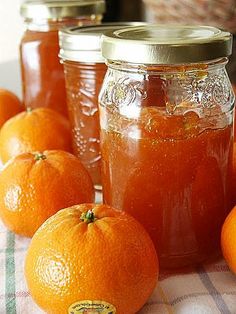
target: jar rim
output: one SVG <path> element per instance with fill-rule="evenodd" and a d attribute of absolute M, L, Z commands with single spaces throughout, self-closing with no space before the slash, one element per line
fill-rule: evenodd
<path fill-rule="evenodd" d="M 121 61 L 140 64 L 170 64 L 193 63 L 202 62 L 208 60 L 214 60 L 231 55 L 232 51 L 232 36 L 229 32 L 223 31 L 217 28 L 209 26 L 183 25 L 172 25 L 150 24 L 141 26 L 124 28 L 108 32 L 102 36 L 102 54 L 105 59 L 117 61 Z"/>
<path fill-rule="evenodd" d="M 27 19 L 60 19 L 72 17 L 85 16 L 91 15 L 102 14 L 105 12 L 105 0 L 68 0 L 70 1 L 62 0 L 44 0 L 46 1 L 38 0 L 27 0 L 21 5 L 20 10 L 21 16 Z"/>
<path fill-rule="evenodd" d="M 60 50 L 59 57 L 64 60 L 83 62 L 95 62 L 104 63 L 105 61 L 101 53 L 101 39 L 102 35 L 108 31 L 119 29 L 123 27 L 144 25 L 147 23 L 141 22 L 113 22 L 111 23 L 105 23 L 97 25 L 91 25 L 79 27 L 73 27 L 61 29 L 59 32 L 59 40 Z"/>

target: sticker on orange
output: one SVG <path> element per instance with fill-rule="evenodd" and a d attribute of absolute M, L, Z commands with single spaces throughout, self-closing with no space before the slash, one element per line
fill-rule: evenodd
<path fill-rule="evenodd" d="M 68 312 L 68 314 L 116 314 L 116 309 L 112 304 L 102 301 L 95 301 L 85 300 L 83 301 L 78 301 L 72 304 L 69 309 Z"/>

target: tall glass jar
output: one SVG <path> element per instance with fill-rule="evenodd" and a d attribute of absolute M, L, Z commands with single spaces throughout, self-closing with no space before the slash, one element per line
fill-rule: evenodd
<path fill-rule="evenodd" d="M 21 9 L 21 14 L 25 20 L 26 30 L 21 41 L 20 50 L 23 90 L 23 99 L 26 107 L 34 108 L 41 107 L 49 107 L 67 115 L 65 84 L 64 78 L 63 67 L 60 63 L 58 57 L 59 50 L 58 35 L 58 31 L 61 27 L 76 25 L 98 24 L 101 22 L 102 16 L 105 10 L 105 0 L 92 0 L 87 2 L 80 0 L 69 1 L 63 0 L 56 1 L 48 0 L 39 0 L 35 1 L 27 1 L 22 4 Z"/>
<path fill-rule="evenodd" d="M 219 248 L 221 226 L 231 206 L 230 195 L 230 181 L 232 161 L 234 94 L 225 68 L 227 57 L 231 53 L 232 39 L 231 34 L 212 27 L 190 26 L 163 26 L 153 25 L 123 29 L 108 33 L 103 38 L 102 48 L 103 56 L 107 59 L 108 69 L 100 95 L 101 152 L 102 156 L 102 175 L 104 202 L 117 208 L 128 212 L 138 219 L 148 231 L 156 246 L 162 267 L 180 267 L 200 262 L 217 254 Z"/>
<path fill-rule="evenodd" d="M 98 97 L 107 68 L 104 59 L 101 54 L 101 37 L 106 31 L 116 29 L 130 25 L 139 25 L 144 23 L 107 23 L 102 25 L 78 27 L 74 27 L 62 30 L 59 34 L 60 40 L 60 56 L 64 66 L 67 96 L 67 101 L 69 116 L 72 128 L 73 148 L 75 154 L 79 157 L 90 173 L 97 189 L 101 189 L 100 164 L 101 160 L 100 151 L 100 133 L 98 107 Z"/>

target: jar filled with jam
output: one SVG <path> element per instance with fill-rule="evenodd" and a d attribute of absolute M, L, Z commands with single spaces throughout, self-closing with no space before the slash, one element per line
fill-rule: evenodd
<path fill-rule="evenodd" d="M 62 30 L 59 34 L 60 40 L 60 56 L 63 63 L 66 83 L 68 112 L 72 128 L 73 148 L 75 155 L 79 157 L 90 173 L 97 189 L 101 189 L 100 164 L 101 160 L 100 151 L 100 134 L 98 104 L 98 97 L 107 67 L 101 53 L 101 37 L 106 31 L 116 29 L 130 25 L 139 25 L 144 23 L 131 23 L 108 23 L 94 26 L 74 27 Z"/>
<path fill-rule="evenodd" d="M 104 202 L 121 210 L 126 211 L 139 220 L 149 233 L 156 247 L 162 268 L 182 267 L 201 262 L 216 255 L 219 251 L 221 226 L 228 212 L 231 208 L 230 183 L 232 160 L 234 94 L 225 67 L 232 48 L 232 38 L 230 34 L 213 27 L 202 26 L 168 26 L 152 25 L 123 29 L 110 32 L 103 36 L 102 49 L 103 56 L 107 59 L 108 69 L 99 98 L 101 134 L 102 176 Z"/>
<path fill-rule="evenodd" d="M 21 15 L 25 18 L 26 30 L 21 41 L 20 50 L 23 89 L 23 99 L 26 107 L 34 108 L 41 107 L 49 107 L 56 110 L 65 115 L 67 115 L 65 84 L 64 78 L 63 67 L 60 63 L 58 56 L 59 51 L 58 34 L 58 30 L 66 26 L 81 25 L 100 24 L 105 8 L 105 0 L 93 0 L 89 1 L 75 0 L 62 1 L 62 0 L 55 1 L 51 0 L 38 0 L 34 1 L 27 1 L 22 4 L 21 9 Z"/>

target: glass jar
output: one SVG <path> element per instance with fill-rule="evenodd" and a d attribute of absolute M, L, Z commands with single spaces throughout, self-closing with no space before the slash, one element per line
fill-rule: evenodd
<path fill-rule="evenodd" d="M 67 96 L 68 113 L 72 128 L 73 148 L 75 155 L 79 157 L 90 173 L 96 188 L 101 189 L 100 163 L 101 158 L 100 153 L 100 134 L 98 104 L 98 97 L 107 68 L 104 59 L 101 54 L 101 37 L 103 33 L 109 30 L 119 28 L 130 25 L 139 25 L 144 23 L 107 23 L 102 25 L 79 27 L 75 27 L 62 30 L 59 34 L 60 40 L 60 56 L 64 66 Z"/>
<path fill-rule="evenodd" d="M 58 31 L 61 27 L 76 25 L 99 24 L 101 21 L 103 13 L 105 9 L 105 0 L 92 0 L 87 2 L 79 0 L 70 1 L 62 0 L 57 1 L 47 0 L 27 1 L 22 4 L 21 9 L 21 15 L 25 18 L 26 29 L 20 45 L 20 54 L 22 75 L 23 93 L 23 98 L 26 108 L 49 107 L 67 115 L 65 84 L 64 78 L 63 67 L 60 63 L 58 56 L 59 50 L 58 35 Z"/>
<path fill-rule="evenodd" d="M 234 90 L 236 93 L 236 20 L 236 0 L 206 0 L 202 1 L 196 0 L 155 0 L 143 0 L 146 20 L 150 22 L 170 24 L 183 24 L 208 25 L 218 27 L 234 34 L 232 54 L 226 67 L 230 79 Z M 234 130 L 234 141 L 236 141 L 236 127 Z M 184 17 L 184 23 L 183 20 L 183 15 Z"/>
<path fill-rule="evenodd" d="M 161 265 L 166 268 L 179 267 L 197 263 L 216 255 L 219 249 L 221 225 L 231 207 L 230 192 L 230 180 L 232 164 L 233 124 L 234 94 L 226 70 L 227 56 L 231 54 L 232 39 L 230 33 L 224 32 L 212 27 L 190 26 L 163 26 L 154 25 L 124 29 L 108 33 L 103 37 L 102 50 L 103 56 L 107 59 L 108 69 L 100 95 L 101 150 L 102 156 L 102 180 L 105 203 L 130 213 L 142 223 L 150 235 L 157 249 Z"/>

